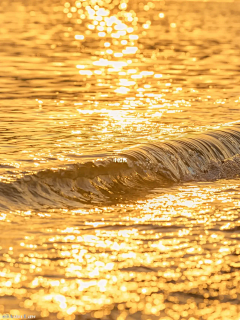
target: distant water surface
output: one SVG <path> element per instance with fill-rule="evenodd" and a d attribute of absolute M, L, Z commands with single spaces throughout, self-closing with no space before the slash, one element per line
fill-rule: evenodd
<path fill-rule="evenodd" d="M 0 201 L 0 315 L 34 315 L 39 319 L 169 320 L 174 319 L 205 320 L 239 320 L 240 310 L 240 195 L 238 148 L 238 133 L 240 114 L 240 2 L 225 2 L 104 0 L 64 1 L 3 0 L 0 4 Z M 188 141 L 198 134 L 231 127 L 237 132 L 235 138 L 229 135 L 219 140 L 224 148 L 212 151 L 189 153 L 184 165 L 185 171 L 173 176 L 179 160 L 174 156 L 181 153 L 172 141 Z M 160 142 L 172 146 L 164 161 L 154 149 Z M 160 181 L 154 166 L 156 158 L 165 170 Z M 209 166 L 204 167 L 203 159 L 209 160 Z M 186 172 L 193 174 L 182 179 Z"/>

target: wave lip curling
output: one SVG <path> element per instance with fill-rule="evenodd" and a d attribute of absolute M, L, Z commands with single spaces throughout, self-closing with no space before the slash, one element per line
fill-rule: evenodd
<path fill-rule="evenodd" d="M 50 169 L 27 175 L 10 183 L 0 182 L 0 209 L 23 210 L 31 208 L 35 210 L 41 210 L 49 208 L 74 208 L 89 204 L 114 203 L 132 196 L 136 196 L 143 192 L 147 192 L 150 188 L 168 186 L 174 183 L 179 183 L 189 181 L 210 181 L 223 178 L 227 179 L 239 177 L 240 173 L 240 124 L 231 127 L 200 134 L 192 138 L 181 138 L 166 142 L 152 143 L 132 147 L 119 153 L 101 160 L 72 164 L 63 169 L 54 170 Z"/>

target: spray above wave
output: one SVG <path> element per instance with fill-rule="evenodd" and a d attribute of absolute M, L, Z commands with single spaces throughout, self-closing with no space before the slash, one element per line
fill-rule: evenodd
<path fill-rule="evenodd" d="M 240 172 L 240 124 L 232 127 L 226 128 L 195 136 L 194 138 L 182 138 L 177 140 L 141 145 L 134 147 L 110 157 L 100 160 L 83 163 L 72 164 L 65 168 L 56 170 L 52 169 L 45 170 L 31 175 L 27 175 L 10 183 L 0 182 L 0 205 L 1 209 L 22 210 L 31 208 L 38 210 L 49 208 L 78 207 L 82 204 L 111 203 L 119 201 L 127 196 L 132 196 L 151 188 L 168 185 L 174 183 L 190 181 L 208 181 L 223 178 L 236 178 Z"/>

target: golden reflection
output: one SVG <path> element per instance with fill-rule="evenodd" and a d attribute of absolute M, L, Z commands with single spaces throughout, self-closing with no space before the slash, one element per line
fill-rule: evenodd
<path fill-rule="evenodd" d="M 3 227 L 2 235 L 0 269 L 0 296 L 5 301 L 0 307 L 0 316 L 9 311 L 14 315 L 34 312 L 38 318 L 51 318 L 52 314 L 59 319 L 73 320 L 78 317 L 126 320 L 133 319 L 155 320 L 186 319 L 223 320 L 238 319 L 240 312 L 239 306 L 240 250 L 239 187 L 236 181 L 218 181 L 213 183 L 184 184 L 167 189 L 154 189 L 147 199 L 107 207 L 87 207 L 76 209 L 64 209 L 50 210 L 48 205 L 32 210 L 18 208 L 7 213 L 0 212 L 0 222 Z M 133 3 L 126 0 L 79 0 L 65 2 L 62 10 L 68 22 L 64 32 L 64 58 L 60 61 L 54 61 L 50 66 L 60 70 L 64 69 L 68 79 L 73 77 L 77 89 L 72 96 L 73 85 L 68 86 L 65 78 L 61 78 L 63 91 L 52 90 L 48 95 L 57 94 L 51 105 L 47 98 L 33 98 L 37 114 L 28 118 L 32 121 L 37 117 L 48 126 L 44 132 L 37 125 L 35 135 L 38 129 L 47 141 L 46 149 L 32 152 L 28 144 L 36 145 L 36 140 L 28 142 L 21 148 L 21 154 L 38 169 L 47 164 L 46 156 L 57 161 L 50 167 L 54 173 L 61 161 L 76 163 L 76 158 L 70 159 L 69 153 L 82 157 L 85 146 L 89 154 L 102 151 L 102 146 L 110 151 L 140 142 L 181 135 L 188 130 L 200 131 L 208 127 L 192 124 L 192 103 L 198 99 L 205 103 L 212 99 L 212 93 L 208 93 L 202 98 L 197 88 L 188 87 L 187 94 L 178 77 L 184 72 L 187 47 L 179 20 L 168 16 L 162 6 L 156 8 L 161 1 L 146 1 Z M 154 49 L 150 49 L 152 31 L 167 37 L 161 38 Z M 18 169 L 22 166 L 18 161 L 9 159 L 3 164 Z M 213 103 L 219 108 L 223 108 L 228 100 L 217 97 Z M 198 58 L 191 56 L 189 72 L 194 73 Z M 177 51 L 172 69 L 167 66 L 171 61 L 167 59 L 174 51 L 174 45 Z M 19 310 L 6 308 L 4 304 L 11 305 L 10 298 L 18 303 Z M 169 36 L 178 32 L 179 42 Z M 165 51 L 164 40 L 171 43 Z M 58 78 L 62 71 L 52 70 Z M 203 84 L 212 83 L 212 79 L 205 79 Z M 72 64 L 74 72 L 68 76 L 71 69 L 68 63 Z M 1 180 L 14 178 L 1 175 Z M 51 50 L 56 47 L 56 43 L 50 43 Z M 61 187 L 56 193 L 56 197 L 62 193 Z M 34 73 L 35 85 L 40 87 Z M 221 109 L 225 120 L 226 114 L 225 109 Z M 69 178 L 66 182 L 74 189 Z M 48 147 L 54 140 L 54 148 Z M 32 10 L 30 16 L 37 16 Z M 67 59 L 70 53 L 74 59 Z M 178 47 L 184 46 L 183 53 Z M 189 92 L 194 95 L 187 99 Z"/>
<path fill-rule="evenodd" d="M 185 185 L 166 190 L 156 189 L 148 199 L 129 204 L 98 208 L 71 210 L 63 210 L 64 218 L 62 222 L 59 211 L 47 213 L 59 221 L 56 225 L 48 227 L 43 224 L 38 244 L 34 243 L 34 236 L 30 233 L 17 243 L 3 249 L 0 276 L 0 296 L 11 295 L 23 301 L 22 306 L 35 312 L 39 310 L 41 317 L 46 316 L 50 313 L 57 313 L 59 319 L 67 319 L 68 316 L 93 312 L 94 316 L 113 315 L 120 318 L 124 311 L 126 316 L 138 313 L 151 317 L 165 318 L 165 314 L 177 316 L 179 313 L 192 316 L 201 309 L 215 316 L 218 309 L 223 315 L 217 319 L 225 319 L 230 306 L 221 303 L 220 297 L 224 296 L 231 300 L 238 297 L 239 259 L 240 246 L 238 234 L 229 237 L 229 231 L 239 227 L 240 223 L 237 211 L 232 207 L 238 208 L 239 200 L 229 197 L 228 189 L 232 187 L 230 182 L 219 182 L 214 185 L 208 184 Z M 237 320 L 238 306 L 233 304 L 231 311 Z M 30 212 L 20 212 L 14 217 L 31 215 L 35 213 Z M 224 213 L 216 210 L 223 202 L 225 206 Z M 40 215 L 39 219 L 46 221 L 45 215 Z M 67 218 L 69 226 L 65 226 Z"/>
<path fill-rule="evenodd" d="M 76 19 L 81 25 L 82 34 L 76 34 L 74 39 L 80 40 L 83 46 L 84 42 L 100 40 L 104 38 L 103 42 L 100 41 L 101 51 L 96 50 L 92 55 L 93 61 L 86 60 L 86 64 L 77 64 L 76 68 L 80 69 L 79 73 L 81 77 L 93 78 L 99 82 L 97 86 L 105 86 L 109 88 L 110 92 L 123 96 L 138 96 L 138 92 L 141 92 L 141 97 L 147 97 L 148 91 L 152 91 L 152 86 L 145 82 L 145 77 L 152 78 L 147 81 L 149 82 L 164 76 L 152 70 L 143 70 L 131 67 L 133 60 L 138 61 L 138 54 L 142 54 L 139 42 L 142 36 L 142 32 L 149 29 L 152 24 L 152 20 L 146 20 L 144 23 L 139 21 L 137 14 L 129 5 L 128 1 L 113 1 L 110 6 L 108 1 L 77 1 L 74 3 L 66 2 L 64 6 L 63 12 L 67 14 L 68 18 L 72 20 Z M 102 78 L 110 76 L 119 77 L 119 82 L 113 80 L 113 84 L 102 84 Z M 149 2 L 142 7 L 145 12 L 155 8 L 155 2 Z M 158 19 L 163 19 L 165 14 L 161 11 L 158 15 Z M 158 95 L 153 94 L 152 98 L 158 100 Z M 168 87 L 171 83 L 165 83 L 164 79 L 164 85 Z M 116 6 L 119 10 L 110 10 Z M 124 80 L 120 77 L 124 75 Z M 163 91 L 167 92 L 165 88 Z M 110 94 L 109 92 L 106 97 Z"/>

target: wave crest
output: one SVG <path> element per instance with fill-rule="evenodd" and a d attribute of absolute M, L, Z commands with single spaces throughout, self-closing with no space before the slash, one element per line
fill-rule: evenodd
<path fill-rule="evenodd" d="M 32 209 L 40 210 L 48 208 L 78 207 L 84 204 L 112 203 L 136 195 L 151 188 L 189 181 L 209 181 L 224 178 L 236 178 L 240 173 L 240 124 L 232 127 L 201 134 L 191 138 L 183 138 L 171 141 L 147 144 L 136 146 L 115 155 L 96 161 L 72 164 L 63 169 L 49 169 L 28 175 L 9 183 L 0 182 L 0 205 L 2 209 L 18 210 Z"/>

